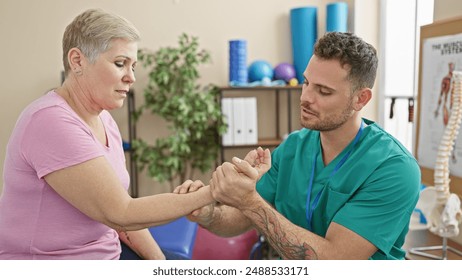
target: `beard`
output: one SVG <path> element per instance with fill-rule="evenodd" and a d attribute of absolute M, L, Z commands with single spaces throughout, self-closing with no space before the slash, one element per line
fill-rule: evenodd
<path fill-rule="evenodd" d="M 308 110 L 314 114 L 313 118 L 309 119 L 303 117 L 303 114 L 301 114 L 300 120 L 302 127 L 313 130 L 322 131 L 331 131 L 336 129 L 340 127 L 348 121 L 353 114 L 354 110 L 352 104 L 352 98 L 350 98 L 347 104 L 344 109 L 339 112 L 332 113 L 320 118 L 320 114 L 311 110 L 308 102 L 301 102 L 301 110 L 305 109 Z"/>

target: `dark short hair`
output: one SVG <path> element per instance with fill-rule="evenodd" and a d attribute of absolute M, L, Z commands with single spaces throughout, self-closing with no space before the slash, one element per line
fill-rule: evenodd
<path fill-rule="evenodd" d="M 335 59 L 339 60 L 342 66 L 349 65 L 349 70 L 348 79 L 352 85 L 352 92 L 362 88 L 372 88 L 374 84 L 376 76 L 378 64 L 377 52 L 375 48 L 371 45 L 355 35 L 351 33 L 343 32 L 328 32 L 315 43 L 314 50 L 314 55 L 322 59 Z"/>

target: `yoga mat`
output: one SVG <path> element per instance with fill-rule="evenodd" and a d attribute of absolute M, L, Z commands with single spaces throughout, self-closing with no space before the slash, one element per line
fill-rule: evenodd
<path fill-rule="evenodd" d="M 334 2 L 336 3 L 331 3 L 327 5 L 326 28 L 326 32 L 347 32 L 348 28 L 347 29 L 348 15 L 348 5 L 343 2 Z"/>
<path fill-rule="evenodd" d="M 293 63 L 296 73 L 296 77 L 299 83 L 304 82 L 303 72 L 304 72 L 313 52 L 313 47 L 317 39 L 317 8 L 309 6 L 305 7 L 295 8 L 290 10 L 290 21 L 292 41 L 293 59 Z"/>

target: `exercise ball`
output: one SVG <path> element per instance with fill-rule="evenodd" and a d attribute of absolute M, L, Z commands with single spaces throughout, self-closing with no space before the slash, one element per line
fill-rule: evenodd
<path fill-rule="evenodd" d="M 288 63 L 279 63 L 274 69 L 274 79 L 279 80 L 285 80 L 283 81 L 288 82 L 292 79 L 296 77 L 296 74 L 295 69 L 292 64 Z"/>
<path fill-rule="evenodd" d="M 262 60 L 257 60 L 250 64 L 248 68 L 248 74 L 249 82 L 262 81 L 264 77 L 265 78 L 269 78 L 272 81 L 273 77 L 274 72 L 272 67 L 271 64 L 266 61 Z"/>
<path fill-rule="evenodd" d="M 299 84 L 297 78 L 293 78 L 289 80 L 288 84 L 291 86 L 297 86 Z"/>

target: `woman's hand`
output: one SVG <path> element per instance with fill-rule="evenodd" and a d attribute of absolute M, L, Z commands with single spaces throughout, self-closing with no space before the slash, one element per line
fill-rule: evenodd
<path fill-rule="evenodd" d="M 183 194 L 191 192 L 194 192 L 201 188 L 205 186 L 203 182 L 199 180 L 194 181 L 190 180 L 186 180 L 184 183 L 176 187 L 173 191 L 173 193 L 178 194 Z"/>
<path fill-rule="evenodd" d="M 210 204 L 205 206 L 201 208 L 194 210 L 190 214 L 186 216 L 190 221 L 199 223 L 204 226 L 208 225 L 212 222 L 215 203 Z M 205 186 L 203 182 L 199 180 L 194 181 L 188 180 L 182 184 L 178 186 L 174 189 L 173 193 L 180 194 L 184 194 L 196 191 Z"/>

